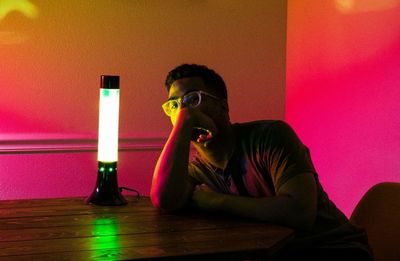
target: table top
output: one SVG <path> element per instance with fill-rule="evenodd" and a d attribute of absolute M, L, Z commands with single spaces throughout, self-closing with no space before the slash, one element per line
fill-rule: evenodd
<path fill-rule="evenodd" d="M 153 208 L 149 198 L 143 197 L 139 200 L 133 197 L 126 197 L 129 202 L 126 206 L 106 206 L 86 205 L 83 198 L 72 198 L 0 201 L 0 260 L 145 260 L 205 260 L 239 260 L 260 257 L 267 258 L 271 257 L 293 238 L 293 230 L 285 227 L 249 220 L 216 215 L 207 215 L 193 212 L 176 214 L 166 213 Z"/>

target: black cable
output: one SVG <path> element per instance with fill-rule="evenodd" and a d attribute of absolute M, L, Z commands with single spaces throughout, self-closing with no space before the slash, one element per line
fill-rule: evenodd
<path fill-rule="evenodd" d="M 120 192 L 122 193 L 123 190 L 131 191 L 136 193 L 136 199 L 139 200 L 140 200 L 141 197 L 140 192 L 134 189 L 133 189 L 126 187 L 119 187 Z"/>

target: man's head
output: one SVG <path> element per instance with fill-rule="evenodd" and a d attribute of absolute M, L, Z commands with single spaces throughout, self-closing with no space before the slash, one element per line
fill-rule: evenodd
<path fill-rule="evenodd" d="M 192 119 L 195 119 L 194 133 L 194 137 L 205 133 L 202 131 L 207 131 L 215 137 L 220 132 L 224 130 L 230 125 L 227 100 L 227 92 L 225 84 L 221 76 L 205 66 L 193 64 L 183 64 L 172 70 L 168 75 L 165 82 L 168 92 L 168 101 L 163 104 L 163 108 L 165 112 L 171 119 L 172 125 L 176 124 L 178 113 L 182 107 L 189 107 L 192 115 Z"/>
<path fill-rule="evenodd" d="M 227 100 L 227 91 L 226 86 L 222 77 L 213 70 L 203 65 L 191 64 L 182 64 L 169 72 L 166 79 L 165 83 L 168 93 L 171 87 L 171 86 L 176 80 L 184 78 L 189 78 L 196 77 L 201 78 L 204 84 L 207 88 L 210 93 L 222 99 Z"/>

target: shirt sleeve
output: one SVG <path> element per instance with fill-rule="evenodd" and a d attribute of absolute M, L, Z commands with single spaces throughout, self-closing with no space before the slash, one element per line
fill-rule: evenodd
<path fill-rule="evenodd" d="M 295 176 L 304 173 L 313 173 L 316 178 L 316 172 L 311 159 L 308 148 L 302 143 L 292 128 L 286 123 L 282 121 L 278 121 L 273 123 L 263 141 L 260 145 L 260 149 L 264 154 L 262 157 L 270 175 L 276 192 L 277 192 L 282 185 Z"/>
<path fill-rule="evenodd" d="M 194 186 L 199 185 L 202 183 L 199 179 L 199 173 L 201 173 L 201 171 L 199 171 L 199 167 L 193 162 L 195 161 L 191 161 L 190 163 L 189 161 L 188 169 L 189 179 Z"/>

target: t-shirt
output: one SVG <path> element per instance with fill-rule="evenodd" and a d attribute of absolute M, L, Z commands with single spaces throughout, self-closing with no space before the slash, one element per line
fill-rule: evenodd
<path fill-rule="evenodd" d="M 364 230 L 350 223 L 346 216 L 335 206 L 323 189 L 319 181 L 317 173 L 313 165 L 308 148 L 301 142 L 291 127 L 283 121 L 273 120 L 266 120 L 237 124 L 233 124 L 235 136 L 235 148 L 225 170 L 217 168 L 196 154 L 189 164 L 189 174 L 195 184 L 206 184 L 216 191 L 222 193 L 252 197 L 268 197 L 275 196 L 280 187 L 293 177 L 306 173 L 313 173 L 317 188 L 317 214 L 315 223 L 310 231 L 296 231 L 296 244 L 301 247 L 321 245 L 321 246 L 334 245 L 341 247 L 351 246 L 362 247 L 368 250 L 366 234 Z"/>

